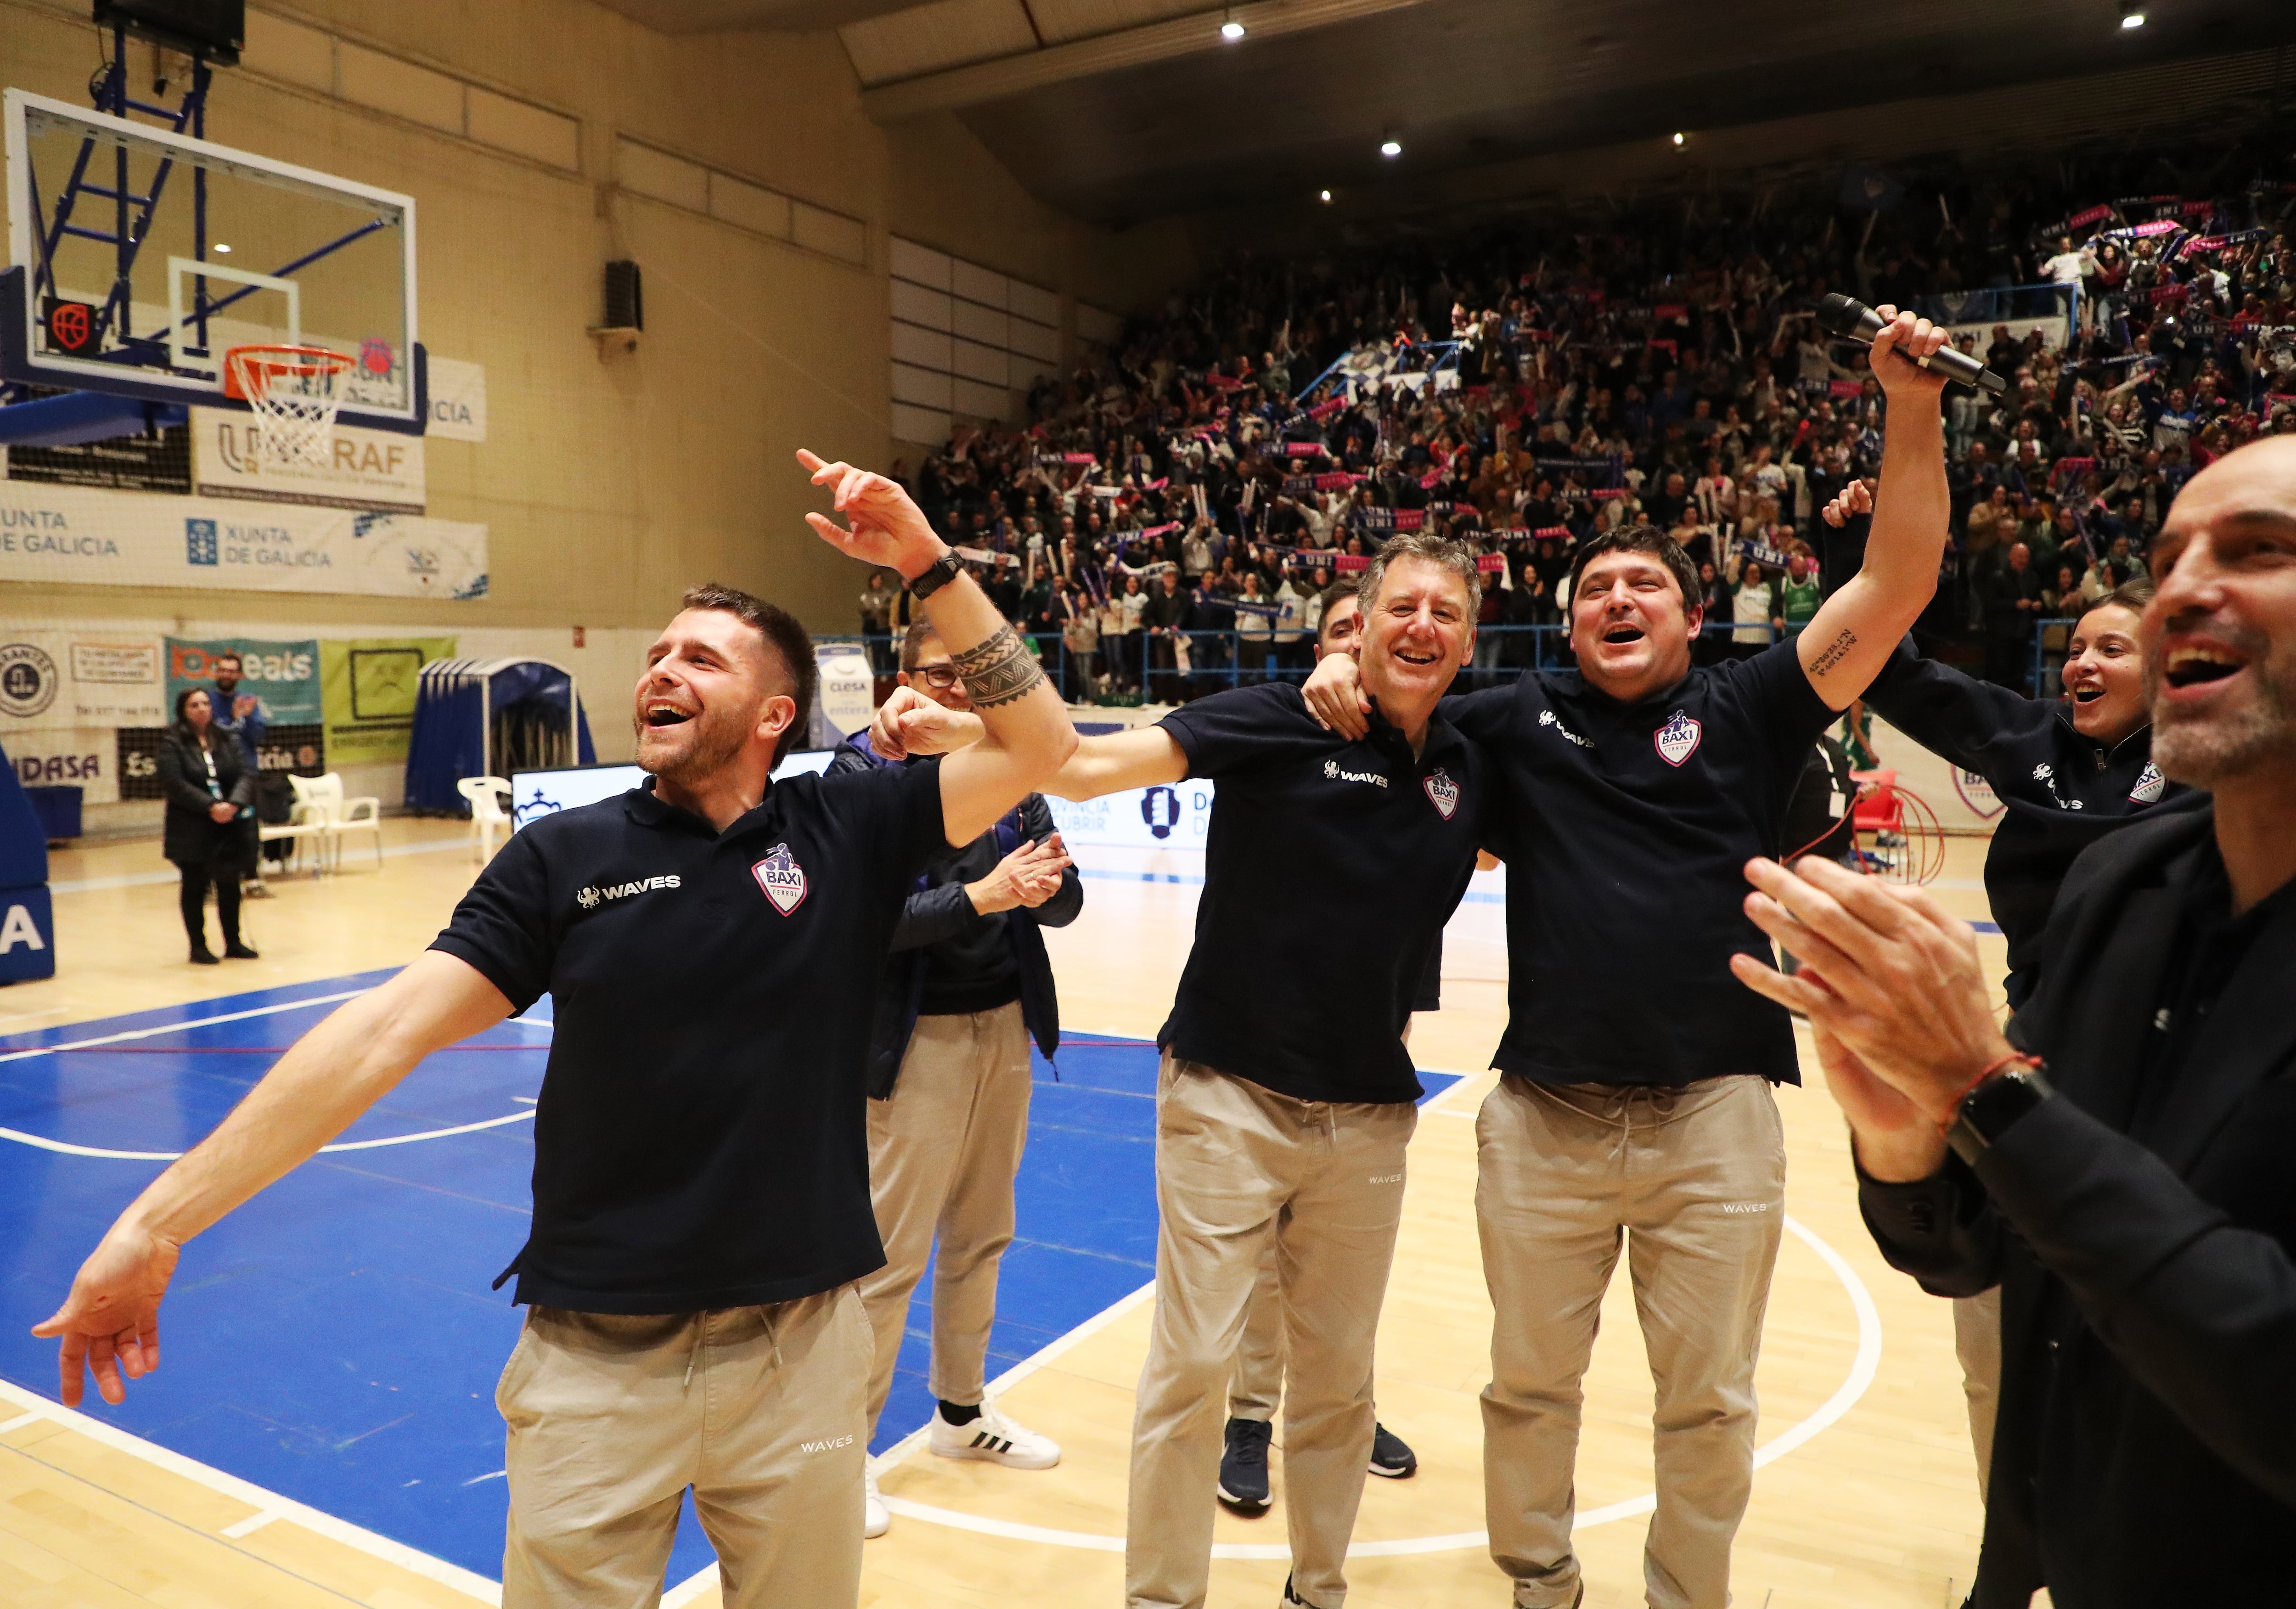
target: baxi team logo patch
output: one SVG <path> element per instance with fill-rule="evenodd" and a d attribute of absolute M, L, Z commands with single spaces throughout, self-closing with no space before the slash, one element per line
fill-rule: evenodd
<path fill-rule="evenodd" d="M 753 865 L 752 872 L 764 894 L 781 914 L 787 915 L 804 901 L 808 892 L 808 877 L 784 842 L 774 846 L 766 858 Z"/>
<path fill-rule="evenodd" d="M 1678 710 L 1653 734 L 1653 742 L 1659 755 L 1669 765 L 1677 768 L 1684 764 L 1698 748 L 1702 734 L 1702 725 Z"/>
<path fill-rule="evenodd" d="M 1439 767 L 1423 780 L 1423 785 L 1434 806 L 1447 821 L 1452 818 L 1457 808 L 1460 793 L 1458 783 L 1447 776 L 1444 768 Z"/>
<path fill-rule="evenodd" d="M 2128 797 L 2132 802 L 2147 805 L 2158 801 L 2165 791 L 2166 779 L 2152 762 L 2148 760 Z"/>

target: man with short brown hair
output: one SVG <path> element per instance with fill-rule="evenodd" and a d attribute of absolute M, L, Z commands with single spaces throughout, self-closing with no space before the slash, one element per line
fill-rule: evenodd
<path fill-rule="evenodd" d="M 863 1087 L 866 1011 L 909 881 L 947 842 L 970 842 L 1067 757 L 1075 735 L 1040 670 L 903 492 L 880 476 L 800 454 L 851 527 L 810 513 L 816 532 L 851 556 L 898 569 L 946 636 L 990 741 L 940 765 L 851 777 L 769 776 L 807 712 L 811 644 L 787 612 L 734 588 L 698 588 L 649 651 L 633 694 L 637 756 L 651 785 L 527 825 L 488 865 L 429 951 L 303 1035 L 216 1130 L 141 1193 L 80 1268 L 66 1302 L 33 1333 L 59 1338 L 63 1401 L 78 1403 L 87 1368 L 108 1402 L 158 1364 L 157 1311 L 186 1242 L 311 1155 L 398 1084 L 423 1058 L 552 996 L 555 1029 L 536 1122 L 532 1233 L 505 1272 L 529 1316 L 496 1393 L 508 1427 L 504 1609 L 621 1608 L 658 1599 L 685 1491 L 718 1553 L 725 1603 L 741 1609 L 850 1609 L 858 1593 L 870 1332 L 855 1283 L 884 1261 L 869 1201 Z"/>

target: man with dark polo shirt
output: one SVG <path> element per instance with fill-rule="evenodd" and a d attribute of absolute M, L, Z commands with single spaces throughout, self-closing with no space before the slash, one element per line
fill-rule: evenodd
<path fill-rule="evenodd" d="M 1403 1199 L 1406 1153 L 1421 1088 L 1401 1038 L 1434 940 L 1464 891 L 1475 863 L 1488 782 L 1482 756 L 1434 712 L 1438 700 L 1471 653 L 1480 586 L 1472 554 L 1443 539 L 1416 533 L 1390 539 L 1365 573 L 1362 674 L 1378 708 L 1361 741 L 1324 731 L 1290 684 L 1266 684 L 1200 699 L 1153 726 L 1087 739 L 1046 791 L 1075 800 L 1198 776 L 1217 780 L 1195 940 L 1160 1043 L 1157 1302 L 1136 1400 L 1128 1498 L 1126 1599 L 1129 1609 L 1200 1609 L 1206 1600 L 1226 1394 L 1264 1248 L 1275 1244 L 1288 1349 L 1284 1461 L 1292 1564 L 1283 1603 L 1335 1609 L 1346 1596 L 1343 1565 L 1374 1436 L 1372 1350 Z M 922 706 L 901 714 L 890 736 L 911 746 L 965 741 L 964 718 Z M 1348 934 L 1348 987 L 1334 990 L 1319 951 L 1303 935 Z"/>
<path fill-rule="evenodd" d="M 1720 1609 L 1727 1602 L 1730 1547 L 1751 1491 L 1756 1414 L 1752 1382 L 1771 1271 L 1782 1231 L 1784 1136 L 1767 1084 L 1800 1081 L 1790 1018 L 1733 984 L 1731 956 L 1769 948 L 1742 907 L 1740 866 L 1777 843 L 1786 804 L 1818 735 L 1863 689 L 1931 598 L 1947 530 L 1939 377 L 1902 357 L 1933 353 L 1945 333 L 1886 308 L 1871 360 L 1889 400 L 1883 485 L 1865 565 L 1795 638 L 1743 660 L 1693 669 L 1690 648 L 1702 620 L 1696 570 L 1679 546 L 1652 528 L 1623 528 L 1581 546 L 1570 580 L 1573 670 L 1528 671 L 1516 685 L 1446 702 L 1445 713 L 1489 755 L 1496 788 L 1485 839 L 1509 866 L 1510 1022 L 1494 1062 L 1504 1075 L 1479 1114 L 1478 1218 L 1495 1317 L 1492 1382 L 1483 1393 L 1487 1515 L 1492 1551 L 1523 1609 L 1566 1609 L 1584 1595 L 1570 1535 L 1581 1388 L 1603 1293 L 1626 1242 L 1654 1381 L 1657 1503 L 1645 1548 L 1645 1592 L 1652 1609 Z M 1341 733 L 1364 723 L 1355 675 L 1337 658 L 1320 666 L 1307 689 L 1308 706 Z"/>
<path fill-rule="evenodd" d="M 813 698 L 814 655 L 803 628 L 785 612 L 731 587 L 698 587 L 649 652 L 633 698 L 638 757 L 652 785 L 529 825 L 484 870 L 429 952 L 307 1033 L 211 1135 L 138 1196 L 80 1269 L 64 1307 L 34 1333 L 60 1337 L 62 1397 L 77 1403 L 87 1367 L 108 1402 L 157 1364 L 157 1309 L 184 1242 L 313 1153 L 397 1084 L 422 1058 L 552 995 L 556 1027 L 536 1119 L 532 1234 L 510 1267 L 529 1317 L 496 1393 L 509 1429 L 504 1605 L 635 1605 L 657 1598 L 686 1489 L 718 1555 L 726 1603 L 752 1609 L 849 1609 L 858 1595 L 870 1334 L 855 1283 L 883 1262 L 868 1188 L 864 1084 L 871 1001 L 908 887 L 931 857 L 978 837 L 1067 757 L 1075 735 L 1037 664 L 899 488 L 881 477 L 800 454 L 852 527 L 808 514 L 818 533 L 854 557 L 898 570 L 920 596 L 966 684 L 989 741 L 939 766 L 768 781 Z"/>

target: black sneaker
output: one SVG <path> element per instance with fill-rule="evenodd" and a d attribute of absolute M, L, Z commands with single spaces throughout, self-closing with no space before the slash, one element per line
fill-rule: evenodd
<path fill-rule="evenodd" d="M 1374 1445 L 1368 1467 L 1370 1474 L 1390 1479 L 1406 1479 L 1415 1474 L 1418 1460 L 1412 1449 L 1382 1424 L 1375 1424 Z"/>
<path fill-rule="evenodd" d="M 1294 1590 L 1292 1577 L 1288 1573 L 1280 1605 L 1280 1609 L 1315 1609 L 1307 1601 L 1297 1596 Z"/>
<path fill-rule="evenodd" d="M 1220 1465 L 1217 1495 L 1223 1505 L 1243 1517 L 1256 1517 L 1265 1513 L 1270 1502 L 1268 1449 L 1273 1429 L 1268 1422 L 1231 1416 L 1226 1426 L 1226 1445 Z"/>

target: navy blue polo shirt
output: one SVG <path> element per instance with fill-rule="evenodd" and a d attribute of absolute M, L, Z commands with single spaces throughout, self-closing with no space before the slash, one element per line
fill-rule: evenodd
<path fill-rule="evenodd" d="M 514 1263 L 516 1301 L 618 1314 L 671 1313 L 792 1301 L 872 1273 L 885 1261 L 870 1200 L 865 1078 L 873 996 L 909 887 L 930 859 L 946 850 L 937 763 L 776 781 L 761 803 L 724 830 L 655 799 L 651 786 L 536 821 L 514 834 L 466 894 L 432 947 L 471 964 L 521 1011 L 549 992 L 556 1025 L 536 1117 L 532 1235 Z"/>
<path fill-rule="evenodd" d="M 1789 1013 L 1739 983 L 1727 968 L 1734 953 L 1775 961 L 1767 939 L 1743 913 L 1745 860 L 1779 855 L 1784 809 L 1816 737 L 1838 718 L 1811 686 L 1789 641 L 1747 659 L 1695 669 L 1669 689 L 1628 706 L 1588 685 L 1577 670 L 1526 672 L 1515 685 L 1445 700 L 1441 712 L 1488 753 L 1496 787 L 1486 841 L 1508 862 L 1509 1022 L 1493 1064 L 1541 1082 L 1677 1086 L 1722 1074 L 1756 1074 L 1781 1083 L 1800 1082 Z"/>
<path fill-rule="evenodd" d="M 1288 682 L 1238 689 L 1192 702 L 1161 721 L 1186 754 L 1190 776 L 1218 782 L 1206 841 L 1206 874 L 1193 948 L 1160 1041 L 1174 1054 L 1304 1102 L 1412 1102 L 1423 1093 L 1401 1036 L 1447 920 L 1472 877 L 1490 782 L 1481 753 L 1438 715 L 1417 758 L 1399 731 L 1374 715 L 1371 735 L 1355 743 L 1323 728 L 1308 711 L 1300 689 Z M 1316 940 L 1335 935 L 1347 945 L 1346 959 L 1336 973 Z"/>

